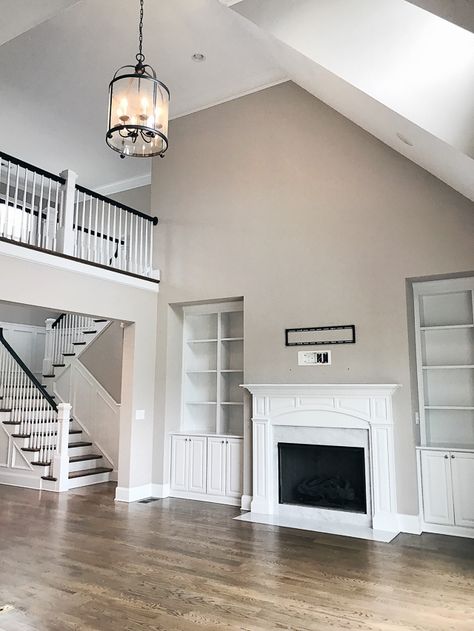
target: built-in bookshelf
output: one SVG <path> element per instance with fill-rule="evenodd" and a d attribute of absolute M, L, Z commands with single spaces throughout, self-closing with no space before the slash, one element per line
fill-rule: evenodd
<path fill-rule="evenodd" d="M 183 330 L 182 420 L 180 431 L 190 433 L 219 434 L 238 436 L 243 435 L 243 390 L 239 387 L 243 380 L 243 343 L 244 339 L 243 316 L 243 302 L 237 301 L 217 304 L 195 305 L 184 307 Z"/>
<path fill-rule="evenodd" d="M 431 448 L 474 450 L 474 309 L 473 305 L 474 279 L 470 277 L 418 283 L 414 284 L 415 329 L 420 431 L 420 446 Z"/>

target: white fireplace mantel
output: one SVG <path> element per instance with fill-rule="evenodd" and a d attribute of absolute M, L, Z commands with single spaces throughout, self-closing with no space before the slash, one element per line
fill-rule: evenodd
<path fill-rule="evenodd" d="M 270 516 L 280 514 L 286 508 L 279 504 L 276 481 L 278 474 L 275 453 L 276 445 L 273 436 L 286 427 L 368 430 L 368 472 L 370 480 L 370 521 L 372 529 L 395 533 L 399 531 L 396 501 L 396 489 L 393 426 L 392 396 L 399 386 L 395 384 L 248 384 L 243 386 L 253 395 L 253 494 L 251 504 L 251 513 Z M 345 516 L 342 512 L 339 519 L 344 520 Z"/>

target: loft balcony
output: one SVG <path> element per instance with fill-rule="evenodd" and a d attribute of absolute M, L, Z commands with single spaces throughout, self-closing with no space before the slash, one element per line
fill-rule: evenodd
<path fill-rule="evenodd" d="M 0 243 L 6 243 L 73 261 L 78 261 L 99 269 L 110 270 L 119 274 L 156 283 L 159 283 L 157 270 L 153 270 L 153 233 L 158 219 L 80 186 L 76 183 L 77 175 L 66 169 L 59 176 L 0 152 Z"/>

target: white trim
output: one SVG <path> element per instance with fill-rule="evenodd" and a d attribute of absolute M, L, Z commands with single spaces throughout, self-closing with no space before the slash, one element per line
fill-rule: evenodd
<path fill-rule="evenodd" d="M 33 489 L 42 489 L 42 482 L 40 474 L 36 475 L 34 471 L 28 471 L 24 470 L 20 472 L 17 470 L 8 469 L 0 466 L 0 484 L 3 485 L 15 486 Z"/>
<path fill-rule="evenodd" d="M 241 509 L 246 511 L 250 511 L 251 507 L 252 497 L 251 495 L 242 495 L 241 500 Z"/>
<path fill-rule="evenodd" d="M 250 95 L 290 81 L 289 77 L 285 76 L 285 77 L 241 92 L 237 94 L 229 96 L 219 100 L 214 101 L 206 105 L 201 106 L 194 109 L 188 110 L 169 119 L 174 120 L 221 105 Z"/>
<path fill-rule="evenodd" d="M 141 175 L 126 179 L 113 182 L 109 184 L 101 186 L 95 188 L 95 192 L 105 196 L 133 189 L 151 185 L 151 171 L 150 173 Z"/>
<path fill-rule="evenodd" d="M 170 485 L 168 484 L 152 484 L 151 487 L 151 491 L 152 491 L 150 496 L 156 498 L 162 498 L 160 499 L 166 498 L 170 496 Z"/>
<path fill-rule="evenodd" d="M 422 532 L 425 532 L 438 534 L 463 537 L 470 538 L 474 539 L 474 528 L 461 527 L 461 526 L 448 525 L 448 526 L 432 524 L 422 521 L 421 524 Z"/>
<path fill-rule="evenodd" d="M 0 255 L 16 259 L 18 258 L 39 264 L 49 268 L 63 269 L 71 272 L 78 273 L 116 283 L 134 287 L 138 289 L 150 291 L 154 293 L 159 293 L 159 285 L 155 283 L 119 273 L 116 271 L 100 268 L 78 261 L 72 260 L 16 245 L 4 242 L 0 242 Z"/>
<path fill-rule="evenodd" d="M 240 507 L 241 503 L 241 498 L 233 498 L 228 496 L 224 496 L 215 495 L 204 493 L 195 493 L 187 491 L 183 492 L 175 490 L 170 490 L 170 497 L 181 499 L 185 499 L 198 501 L 215 503 L 228 505 Z"/>
<path fill-rule="evenodd" d="M 151 483 L 140 486 L 134 487 L 121 487 L 117 486 L 116 491 L 115 497 L 115 501 L 129 503 L 148 498 L 152 496 L 152 489 L 153 485 Z"/>
<path fill-rule="evenodd" d="M 398 521 L 400 532 L 418 535 L 422 534 L 421 515 L 410 515 L 398 513 Z"/>

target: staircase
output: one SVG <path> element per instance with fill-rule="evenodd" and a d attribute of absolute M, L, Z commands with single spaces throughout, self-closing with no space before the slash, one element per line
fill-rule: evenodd
<path fill-rule="evenodd" d="M 27 486 L 57 491 L 110 481 L 113 468 L 75 418 L 69 403 L 57 401 L 54 392 L 54 382 L 60 375 L 97 337 L 108 325 L 109 321 L 70 314 L 62 314 L 58 319 L 47 321 L 45 358 L 43 368 L 43 383 L 39 382 L 5 339 L 0 327 L 0 421 L 4 430 L 10 438 L 14 452 L 26 471 L 21 474 L 32 482 Z"/>

